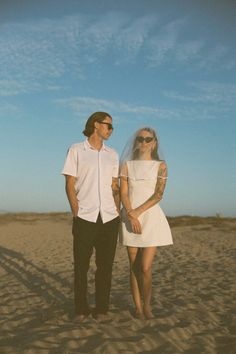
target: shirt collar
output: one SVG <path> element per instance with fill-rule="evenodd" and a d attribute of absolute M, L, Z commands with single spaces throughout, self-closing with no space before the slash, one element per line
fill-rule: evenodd
<path fill-rule="evenodd" d="M 92 149 L 93 150 L 97 150 L 93 148 L 89 142 L 87 138 L 84 142 L 84 150 Z M 108 150 L 105 144 L 104 145 L 104 141 L 103 143 L 100 151 L 108 151 Z"/>

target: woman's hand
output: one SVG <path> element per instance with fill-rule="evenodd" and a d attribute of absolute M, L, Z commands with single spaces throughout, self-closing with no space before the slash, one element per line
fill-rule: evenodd
<path fill-rule="evenodd" d="M 137 234 L 141 234 L 142 232 L 141 224 L 140 223 L 138 219 L 136 219 L 132 218 L 131 220 L 130 218 L 131 228 L 132 226 L 132 231 Z"/>
<path fill-rule="evenodd" d="M 139 213 L 135 210 L 129 210 L 131 211 L 127 212 L 128 217 L 131 224 L 132 230 L 133 232 L 137 234 L 141 234 L 142 232 L 142 228 L 140 223 L 138 219 Z"/>
<path fill-rule="evenodd" d="M 139 217 L 141 213 L 136 209 L 132 209 L 128 211 L 127 214 L 129 219 L 134 218 L 134 219 L 138 219 L 138 217 Z"/>

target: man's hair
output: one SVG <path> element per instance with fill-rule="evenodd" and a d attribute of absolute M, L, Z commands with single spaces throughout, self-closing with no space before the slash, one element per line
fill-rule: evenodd
<path fill-rule="evenodd" d="M 111 115 L 105 112 L 95 112 L 89 117 L 86 123 L 85 128 L 83 132 L 84 135 L 88 137 L 90 137 L 94 132 L 94 123 L 97 122 L 101 122 L 107 117 L 113 118 L 111 116 Z"/>

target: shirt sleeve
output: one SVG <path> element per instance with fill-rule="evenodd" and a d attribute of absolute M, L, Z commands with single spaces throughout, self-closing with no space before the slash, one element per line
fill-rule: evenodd
<path fill-rule="evenodd" d="M 114 163 L 113 167 L 112 176 L 114 178 L 118 178 L 119 172 L 119 157 L 117 153 L 115 153 L 114 156 Z"/>
<path fill-rule="evenodd" d="M 70 148 L 67 153 L 67 154 L 64 166 L 62 172 L 63 175 L 69 175 L 75 177 L 77 176 L 77 172 L 78 158 L 77 150 L 73 148 Z"/>

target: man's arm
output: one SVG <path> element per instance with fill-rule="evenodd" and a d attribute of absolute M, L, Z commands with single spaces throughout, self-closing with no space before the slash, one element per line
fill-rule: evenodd
<path fill-rule="evenodd" d="M 112 191 L 114 200 L 116 205 L 117 211 L 119 214 L 120 212 L 120 201 L 119 184 L 119 179 L 113 177 L 112 180 Z"/>
<path fill-rule="evenodd" d="M 71 209 L 74 218 L 75 216 L 76 218 L 78 211 L 78 201 L 76 196 L 75 187 L 75 176 L 65 175 L 66 180 L 66 184 L 65 187 L 67 196 Z"/>

